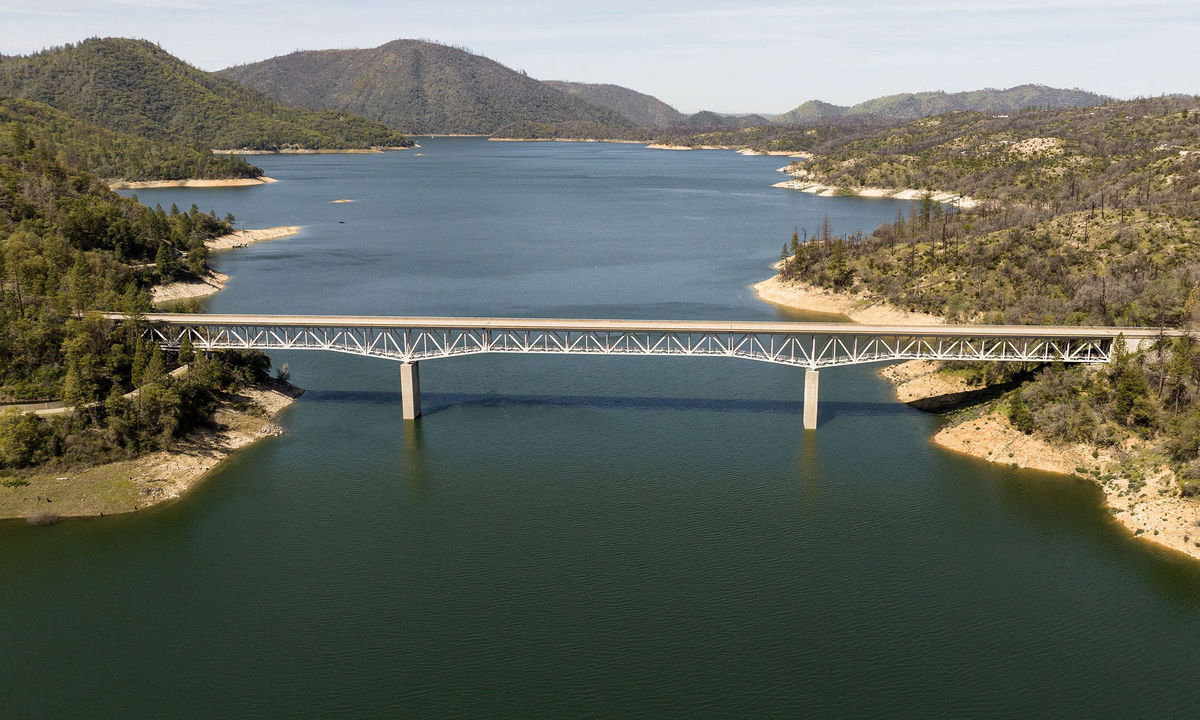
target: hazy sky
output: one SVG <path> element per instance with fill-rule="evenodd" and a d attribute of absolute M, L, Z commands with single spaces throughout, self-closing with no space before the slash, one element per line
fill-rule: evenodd
<path fill-rule="evenodd" d="M 655 95 L 685 111 L 780 112 L 813 97 L 845 105 L 888 93 L 934 89 L 955 90 L 1008 86 L 1029 82 L 1084 88 L 1121 97 L 1177 92 L 1200 93 L 1200 0 L 957 0 L 746 0 L 592 0 L 582 3 L 535 0 L 458 0 L 317 2 L 313 0 L 0 0 L 0 54 L 19 54 L 91 36 L 146 37 L 198 67 L 211 70 L 303 49 L 370 47 L 398 38 L 424 38 L 460 45 L 539 78 L 617 83 Z"/>

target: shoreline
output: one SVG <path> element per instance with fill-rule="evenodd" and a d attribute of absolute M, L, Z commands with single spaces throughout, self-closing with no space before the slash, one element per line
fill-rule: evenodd
<path fill-rule="evenodd" d="M 631 144 L 645 144 L 646 141 L 598 138 L 526 138 L 504 137 L 478 136 L 439 136 L 442 137 L 488 137 L 489 142 L 555 142 L 588 143 Z"/>
<path fill-rule="evenodd" d="M 1077 443 L 1056 443 L 1018 431 L 1003 414 L 994 410 L 985 415 L 941 428 L 932 438 L 932 442 L 943 449 L 990 462 L 1074 477 L 1095 484 L 1104 495 L 1104 505 L 1113 521 L 1134 537 L 1174 551 L 1200 561 L 1200 501 L 1179 496 L 1173 473 L 1164 465 L 1152 464 L 1147 468 L 1138 468 L 1141 484 L 1120 468 L 1121 451 L 1133 448 L 1103 448 Z M 1152 489 L 1148 495 L 1142 488 Z"/>
<path fill-rule="evenodd" d="M 945 319 L 939 316 L 909 311 L 892 305 L 884 301 L 832 291 L 798 282 L 786 283 L 777 274 L 751 286 L 757 297 L 767 303 L 795 310 L 841 315 L 854 322 L 865 324 L 907 324 L 914 325 L 945 324 Z"/>
<path fill-rule="evenodd" d="M 496 142 L 560 142 L 583 143 L 601 143 L 642 145 L 647 149 L 677 151 L 708 150 L 724 150 L 735 151 L 739 154 L 750 156 L 778 156 L 802 159 L 810 159 L 814 156 L 810 153 L 799 151 L 761 151 L 748 146 L 734 145 L 711 145 L 693 146 L 656 143 L 643 140 L 610 139 L 604 138 L 529 138 L 493 137 L 482 135 L 458 136 L 445 135 L 428 137 L 488 137 L 489 141 Z"/>
<path fill-rule="evenodd" d="M 207 275 L 156 285 L 151 288 L 151 303 L 157 306 L 166 303 L 208 297 L 226 288 L 231 276 L 212 270 Z M 205 246 L 212 251 L 222 251 L 240 248 L 261 242 L 294 236 L 302 230 L 303 226 L 278 226 L 273 228 L 243 229 L 205 241 Z"/>
<path fill-rule="evenodd" d="M 24 519 L 31 525 L 53 524 L 64 518 L 101 516 L 134 512 L 177 499 L 188 492 L 233 453 L 266 437 L 280 436 L 285 431 L 271 420 L 305 392 L 289 383 L 270 381 L 237 391 L 244 408 L 234 408 L 227 402 L 213 415 L 219 429 L 199 429 L 178 441 L 171 449 L 156 451 L 140 457 L 64 472 L 46 472 L 21 478 L 26 484 L 12 487 L 0 487 L 0 520 Z M 207 297 L 225 288 L 230 276 L 212 270 L 208 275 L 151 287 L 152 304 Z M 268 228 L 238 230 L 205 242 L 206 247 L 219 251 L 296 235 L 303 226 L 280 226 Z M 38 414 L 62 412 L 58 409 L 46 409 Z"/>
<path fill-rule="evenodd" d="M 261 242 L 289 237 L 296 235 L 302 230 L 304 226 L 279 226 L 269 228 L 247 229 L 236 230 L 230 233 L 206 241 L 205 246 L 211 250 L 224 250 L 244 247 Z"/>
<path fill-rule="evenodd" d="M 274 183 L 279 181 L 269 177 L 262 176 L 255 178 L 196 179 L 139 181 L 111 180 L 107 182 L 109 190 L 133 189 L 196 188 L 243 187 Z"/>
<path fill-rule="evenodd" d="M 974 198 L 947 191 L 928 191 L 909 188 L 902 189 L 870 187 L 839 187 L 806 180 L 794 179 L 773 184 L 772 187 L 794 190 L 824 197 L 855 197 L 909 200 L 920 200 L 928 193 L 934 202 L 953 205 L 964 210 L 972 209 L 981 205 L 980 201 Z"/>
<path fill-rule="evenodd" d="M 212 149 L 211 153 L 217 155 L 297 155 L 320 154 L 374 154 L 420 148 L 420 144 L 415 144 L 408 146 L 374 146 L 363 148 L 327 149 L 285 148 L 278 150 L 234 149 L 229 148 L 223 149 Z"/>
<path fill-rule="evenodd" d="M 151 288 L 151 303 L 156 306 L 166 303 L 207 297 L 225 289 L 230 278 L 228 275 L 211 270 L 205 277 L 194 276 L 190 279 L 174 281 L 170 283 L 156 285 Z"/>
<path fill-rule="evenodd" d="M 929 440 L 938 447 L 984 461 L 1070 476 L 1094 483 L 1104 495 L 1104 506 L 1114 522 L 1133 537 L 1200 561 L 1200 501 L 1180 497 L 1172 475 L 1165 466 L 1152 466 L 1145 474 L 1145 485 L 1157 494 L 1146 495 L 1137 484 L 1115 471 L 1120 461 L 1119 451 L 1082 445 L 1057 444 L 1019 431 L 995 409 L 981 417 L 943 426 Z M 866 297 L 843 294 L 801 283 L 784 283 L 777 274 L 751 286 L 760 301 L 794 310 L 835 314 L 863 324 L 945 324 L 945 318 L 904 310 Z M 947 378 L 936 373 L 940 364 L 917 360 L 888 365 L 878 372 L 892 385 L 897 400 L 927 412 L 943 409 L 939 400 L 988 389 L 969 385 L 960 378 Z"/>
<path fill-rule="evenodd" d="M 221 429 L 200 429 L 183 438 L 170 450 L 161 450 L 136 458 L 75 470 L 43 473 L 25 478 L 27 485 L 15 487 L 0 487 L 0 521 L 25 519 L 29 524 L 51 524 L 65 518 L 98 517 L 139 511 L 180 498 L 195 487 L 234 452 L 266 438 L 282 435 L 284 430 L 272 420 L 293 403 L 304 391 L 289 384 L 269 381 L 265 384 L 241 389 L 238 396 L 250 406 L 246 409 L 235 409 L 227 405 L 220 408 L 214 416 Z"/>
<path fill-rule="evenodd" d="M 846 196 L 908 200 L 921 200 L 927 193 L 934 202 L 952 205 L 962 210 L 968 210 L 981 206 L 981 201 L 972 197 L 948 191 L 930 190 L 923 190 L 912 188 L 887 188 L 866 186 L 858 187 L 844 187 L 827 184 L 813 180 L 809 171 L 794 164 L 779 168 L 777 172 L 788 174 L 792 179 L 774 183 L 772 187 L 794 190 L 817 195 L 821 197 L 846 197 Z"/>

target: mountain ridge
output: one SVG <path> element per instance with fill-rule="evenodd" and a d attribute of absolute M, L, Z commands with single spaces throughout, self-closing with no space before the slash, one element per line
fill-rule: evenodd
<path fill-rule="evenodd" d="M 311 149 L 347 149 L 374 146 L 406 146 L 412 141 L 378 123 L 342 113 L 287 107 L 264 94 L 189 65 L 150 41 L 121 38 L 93 38 L 28 55 L 0 57 L 0 94 L 41 103 L 111 130 L 154 140 L 204 145 L 209 148 L 235 148 L 274 150 L 284 147 Z"/>
<path fill-rule="evenodd" d="M 615 110 L 590 103 L 583 98 L 559 90 L 490 59 L 459 48 L 420 40 L 400 39 L 369 49 L 300 51 L 218 71 L 219 75 L 265 92 L 280 101 L 311 108 L 321 107 L 357 113 L 413 134 L 445 133 L 490 134 L 503 127 L 521 123 L 590 123 L 617 131 L 634 129 L 636 124 Z"/>

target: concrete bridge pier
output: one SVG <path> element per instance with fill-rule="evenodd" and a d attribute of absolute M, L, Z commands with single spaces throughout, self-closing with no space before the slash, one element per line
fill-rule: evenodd
<path fill-rule="evenodd" d="M 402 416 L 404 420 L 414 420 L 421 415 L 420 384 L 418 362 L 403 362 L 400 367 L 400 372 L 402 399 Z"/>
<path fill-rule="evenodd" d="M 803 427 L 807 430 L 813 430 L 817 429 L 818 407 L 819 370 L 811 368 L 805 368 L 805 384 L 803 396 Z"/>

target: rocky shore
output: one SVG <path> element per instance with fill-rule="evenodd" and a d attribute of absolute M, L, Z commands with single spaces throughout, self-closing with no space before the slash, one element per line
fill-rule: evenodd
<path fill-rule="evenodd" d="M 1140 449 L 1132 444 L 1124 447 L 1102 448 L 1081 444 L 1058 443 L 1020 432 L 997 409 L 989 409 L 980 415 L 948 423 L 932 437 L 934 444 L 951 451 L 1010 466 L 1076 476 L 1097 484 L 1105 494 L 1105 502 L 1115 521 L 1134 536 L 1200 560 L 1200 500 L 1181 496 L 1174 476 L 1167 464 L 1148 462 L 1130 465 L 1131 451 Z M 944 318 L 906 311 L 877 299 L 834 292 L 800 283 L 785 283 L 778 275 L 752 286 L 762 300 L 796 310 L 837 314 L 864 324 L 942 324 Z M 990 389 L 947 371 L 936 361 L 909 361 L 885 367 L 880 374 L 895 386 L 897 399 L 920 409 L 939 412 L 974 403 Z"/>
<path fill-rule="evenodd" d="M 807 170 L 794 164 L 779 169 L 778 171 L 790 175 L 793 179 L 775 183 L 773 187 L 796 190 L 825 197 L 849 196 L 911 200 L 920 200 L 927 194 L 935 202 L 953 205 L 964 210 L 976 207 L 981 203 L 977 199 L 949 191 L 933 191 L 908 188 L 850 187 L 841 187 L 822 183 L 813 178 Z"/>
<path fill-rule="evenodd" d="M 264 176 L 253 178 L 197 179 L 142 181 L 111 180 L 107 183 L 111 190 L 127 189 L 191 188 L 209 188 L 253 186 L 277 182 L 277 180 Z"/>
<path fill-rule="evenodd" d="M 189 278 L 155 286 L 151 290 L 151 302 L 157 304 L 207 297 L 224 289 L 229 279 L 228 275 L 213 270 L 203 276 L 193 276 Z M 301 232 L 302 226 L 279 226 L 270 228 L 240 230 L 206 241 L 206 247 L 214 251 L 234 249 L 248 246 L 260 242 L 293 236 Z"/>

